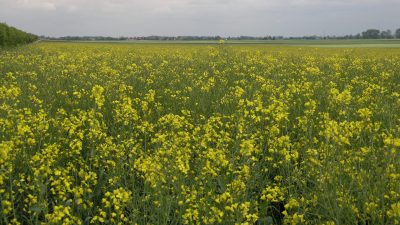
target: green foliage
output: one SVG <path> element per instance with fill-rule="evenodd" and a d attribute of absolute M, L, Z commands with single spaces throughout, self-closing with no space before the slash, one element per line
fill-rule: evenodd
<path fill-rule="evenodd" d="M 10 26 L 4 23 L 0 23 L 0 47 L 16 46 L 18 45 L 31 43 L 37 40 L 38 38 L 37 36 L 20 30 Z"/>

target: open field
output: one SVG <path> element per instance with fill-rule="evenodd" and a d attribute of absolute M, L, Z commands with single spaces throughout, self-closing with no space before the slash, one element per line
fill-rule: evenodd
<path fill-rule="evenodd" d="M 235 45 L 191 44 L 164 44 L 43 42 L 0 52 L 0 224 L 259 224 L 400 224 L 400 48 L 366 48 L 365 45 L 385 47 L 400 45 L 399 40 L 391 42 L 332 42 L 328 45 L 320 42 L 296 42 L 273 44 L 240 43 Z M 317 48 L 321 45 L 326 46 L 347 48 Z"/>
<path fill-rule="evenodd" d="M 343 47 L 341 48 L 350 47 L 352 48 L 357 47 L 370 47 L 395 48 L 400 47 L 400 39 L 381 39 L 377 40 L 373 39 L 369 40 L 360 39 L 356 40 L 231 40 L 225 41 L 226 45 L 255 45 L 284 46 L 323 47 Z M 203 41 L 199 40 L 193 41 L 160 41 L 138 40 L 137 41 L 133 40 L 134 41 L 69 41 L 73 43 L 102 43 L 131 44 L 193 44 L 214 45 L 218 45 L 220 41 L 209 41 L 207 40 Z M 45 41 L 43 42 L 64 42 L 68 43 L 68 41 Z"/>

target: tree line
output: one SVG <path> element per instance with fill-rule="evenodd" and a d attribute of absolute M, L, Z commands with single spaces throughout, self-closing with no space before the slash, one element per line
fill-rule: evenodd
<path fill-rule="evenodd" d="M 8 25 L 4 23 L 0 23 L 0 47 L 16 46 L 19 45 L 24 44 L 31 43 L 37 40 L 38 40 L 38 36 L 20 30 L 14 27 Z"/>
<path fill-rule="evenodd" d="M 153 41 L 157 40 L 164 41 L 169 41 L 173 40 L 178 41 L 203 40 L 218 40 L 222 39 L 231 40 L 275 40 L 294 39 L 301 40 L 299 39 L 308 40 L 333 39 L 393 39 L 395 38 L 400 39 L 400 28 L 393 32 L 389 30 L 369 29 L 354 35 L 332 36 L 317 36 L 319 35 L 289 37 L 281 36 L 271 36 L 269 35 L 256 37 L 252 36 L 223 37 L 219 36 L 158 36 L 154 35 L 150 36 L 128 37 L 115 37 L 93 36 L 78 36 L 52 37 L 40 36 L 40 39 L 47 40 L 58 40 L 81 41 L 118 41 L 141 40 L 149 40 Z M 39 39 L 39 37 L 33 34 L 27 33 L 4 23 L 0 23 L 0 47 L 9 46 L 14 46 L 33 42 Z"/>
<path fill-rule="evenodd" d="M 400 29 L 399 27 L 393 34 L 391 30 L 385 30 L 381 31 L 377 29 L 369 29 L 361 33 L 361 37 L 365 39 L 387 39 L 400 38 Z"/>
<path fill-rule="evenodd" d="M 219 40 L 223 38 L 220 36 L 163 36 L 151 35 L 151 36 L 129 37 L 116 37 L 94 36 L 70 36 L 56 37 L 52 37 L 40 36 L 41 39 L 46 40 L 57 40 L 78 41 L 123 41 L 136 40 L 163 41 L 180 41 L 184 40 L 188 41 L 193 40 Z"/>
<path fill-rule="evenodd" d="M 400 28 L 393 32 L 390 30 L 382 30 L 382 31 L 378 29 L 368 29 L 360 33 L 354 35 L 354 34 L 338 36 L 336 35 L 318 36 L 320 35 L 302 36 L 291 37 L 275 36 L 266 36 L 258 39 L 270 40 L 285 39 L 291 39 L 295 40 L 297 39 L 310 40 L 331 39 L 385 39 L 400 39 Z"/>
<path fill-rule="evenodd" d="M 52 37 L 40 36 L 41 39 L 48 40 L 57 40 L 80 41 L 123 41 L 138 40 L 161 41 L 180 41 L 203 40 L 218 40 L 222 39 L 231 40 L 310 40 L 333 39 L 392 39 L 396 38 L 400 39 L 400 28 L 393 32 L 390 30 L 385 30 L 381 31 L 377 29 L 369 29 L 360 33 L 354 35 L 332 36 L 334 35 L 322 36 L 315 35 L 305 36 L 294 36 L 290 37 L 280 36 L 272 36 L 268 35 L 259 37 L 251 36 L 222 37 L 220 36 L 158 36 L 154 35 L 150 36 L 124 37 L 114 37 L 92 36 L 78 36 Z"/>

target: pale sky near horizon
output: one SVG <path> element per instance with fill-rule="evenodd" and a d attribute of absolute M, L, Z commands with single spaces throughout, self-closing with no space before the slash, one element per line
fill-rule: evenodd
<path fill-rule="evenodd" d="M 249 35 L 254 36 L 277 35 L 292 36 L 315 35 L 334 35 L 355 34 L 370 28 L 375 28 L 383 30 L 400 28 L 400 0 L 144 0 L 140 1 L 136 0 L 0 0 L 0 21 L 35 34 L 57 37 L 71 35 L 86 36 L 132 36 L 167 35 L 171 36 L 188 35 L 209 35 L 232 36 Z"/>

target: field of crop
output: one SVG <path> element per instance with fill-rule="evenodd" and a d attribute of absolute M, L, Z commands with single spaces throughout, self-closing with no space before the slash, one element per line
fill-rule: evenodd
<path fill-rule="evenodd" d="M 0 224 L 249 224 L 369 224 L 400 224 L 400 48 L 322 48 L 255 45 L 133 45 L 74 43 L 40 43 L 0 52 Z"/>

